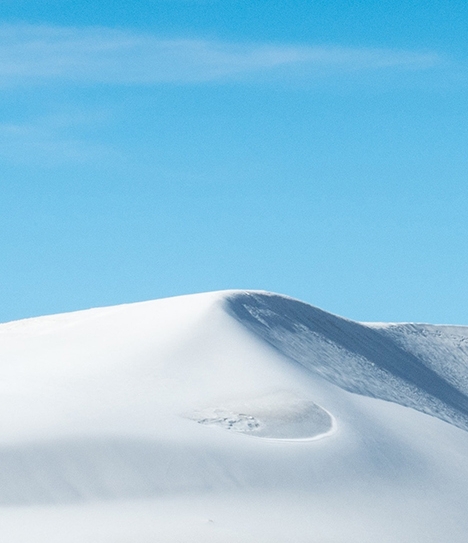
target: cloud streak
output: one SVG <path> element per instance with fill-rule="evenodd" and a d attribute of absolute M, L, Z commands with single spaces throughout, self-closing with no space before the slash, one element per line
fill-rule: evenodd
<path fill-rule="evenodd" d="M 301 77 L 310 77 L 346 74 L 355 72 L 383 70 L 425 70 L 441 64 L 442 60 L 438 54 L 383 49 L 247 43 L 229 43 L 212 40 L 180 39 L 163 39 L 153 35 L 106 28 L 76 28 L 22 25 L 2 25 L 0 29 L 0 84 L 4 86 L 31 84 L 55 81 L 95 84 L 150 85 L 164 83 L 189 83 L 229 81 L 294 73 Z"/>
<path fill-rule="evenodd" d="M 76 133 L 76 127 L 85 127 L 92 122 L 96 125 L 96 118 L 99 122 L 99 111 L 88 117 L 82 115 L 50 116 L 39 117 L 27 122 L 20 122 L 0 123 L 0 159 L 16 164 L 39 165 L 47 167 L 52 167 L 68 163 L 88 163 L 110 159 L 114 160 L 118 158 L 111 146 L 93 141 Z"/>

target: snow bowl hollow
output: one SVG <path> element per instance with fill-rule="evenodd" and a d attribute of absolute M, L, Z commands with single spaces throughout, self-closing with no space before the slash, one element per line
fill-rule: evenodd
<path fill-rule="evenodd" d="M 203 408 L 195 411 L 186 417 L 203 425 L 260 438 L 280 440 L 304 440 L 315 439 L 330 434 L 335 426 L 334 420 L 330 413 L 309 399 L 304 399 L 287 392 L 278 392 L 255 399 L 233 402 L 220 406 Z"/>

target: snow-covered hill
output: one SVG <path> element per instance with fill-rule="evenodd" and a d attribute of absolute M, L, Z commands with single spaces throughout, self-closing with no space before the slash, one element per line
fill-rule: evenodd
<path fill-rule="evenodd" d="M 365 324 L 343 319 L 293 299 L 264 292 L 227 291 L 152 301 L 0 324 L 0 535 L 9 543 L 289 542 L 366 543 L 467 542 L 468 522 L 468 327 L 409 324 Z"/>

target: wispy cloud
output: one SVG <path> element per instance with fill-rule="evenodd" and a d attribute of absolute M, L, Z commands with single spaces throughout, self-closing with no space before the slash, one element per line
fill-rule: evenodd
<path fill-rule="evenodd" d="M 89 124 L 92 120 L 80 115 L 54 115 L 38 117 L 28 122 L 20 122 L 0 123 L 0 159 L 16 164 L 39 165 L 53 167 L 69 163 L 87 163 L 117 158 L 112 147 L 101 143 L 97 143 L 84 137 L 80 137 L 73 132 L 77 127 Z M 99 120 L 99 112 L 91 117 L 94 124 Z"/>
<path fill-rule="evenodd" d="M 34 84 L 55 80 L 86 83 L 134 84 L 183 83 L 235 80 L 289 70 L 297 70 L 300 75 L 339 74 L 360 71 L 385 70 L 424 70 L 442 63 L 441 57 L 434 53 L 381 49 L 247 43 L 228 43 L 212 40 L 178 39 L 164 39 L 148 34 L 105 28 L 75 28 L 21 25 L 5 25 L 0 27 L 0 84 L 7 86 L 14 84 Z"/>

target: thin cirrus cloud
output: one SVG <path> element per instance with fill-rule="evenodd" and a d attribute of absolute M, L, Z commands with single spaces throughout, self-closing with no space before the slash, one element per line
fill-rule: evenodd
<path fill-rule="evenodd" d="M 130 84 L 187 83 L 239 80 L 267 76 L 271 74 L 294 73 L 301 77 L 312 77 L 322 75 L 335 75 L 366 71 L 385 70 L 424 70 L 442 64 L 442 58 L 435 53 L 372 48 L 244 43 L 230 43 L 214 40 L 192 39 L 165 39 L 149 34 L 106 28 L 77 28 L 23 25 L 5 25 L 0 28 L 0 85 L 31 84 L 52 81 L 87 83 Z"/>
<path fill-rule="evenodd" d="M 47 167 L 52 167 L 70 163 L 91 163 L 100 160 L 111 159 L 116 160 L 117 156 L 111 147 L 104 144 L 91 141 L 74 136 L 70 131 L 77 124 L 72 119 L 68 119 L 68 126 L 64 126 L 62 130 L 58 126 L 54 126 L 47 118 L 40 118 L 29 122 L 17 123 L 0 123 L 0 159 L 5 160 L 10 163 L 26 165 L 41 165 Z"/>

